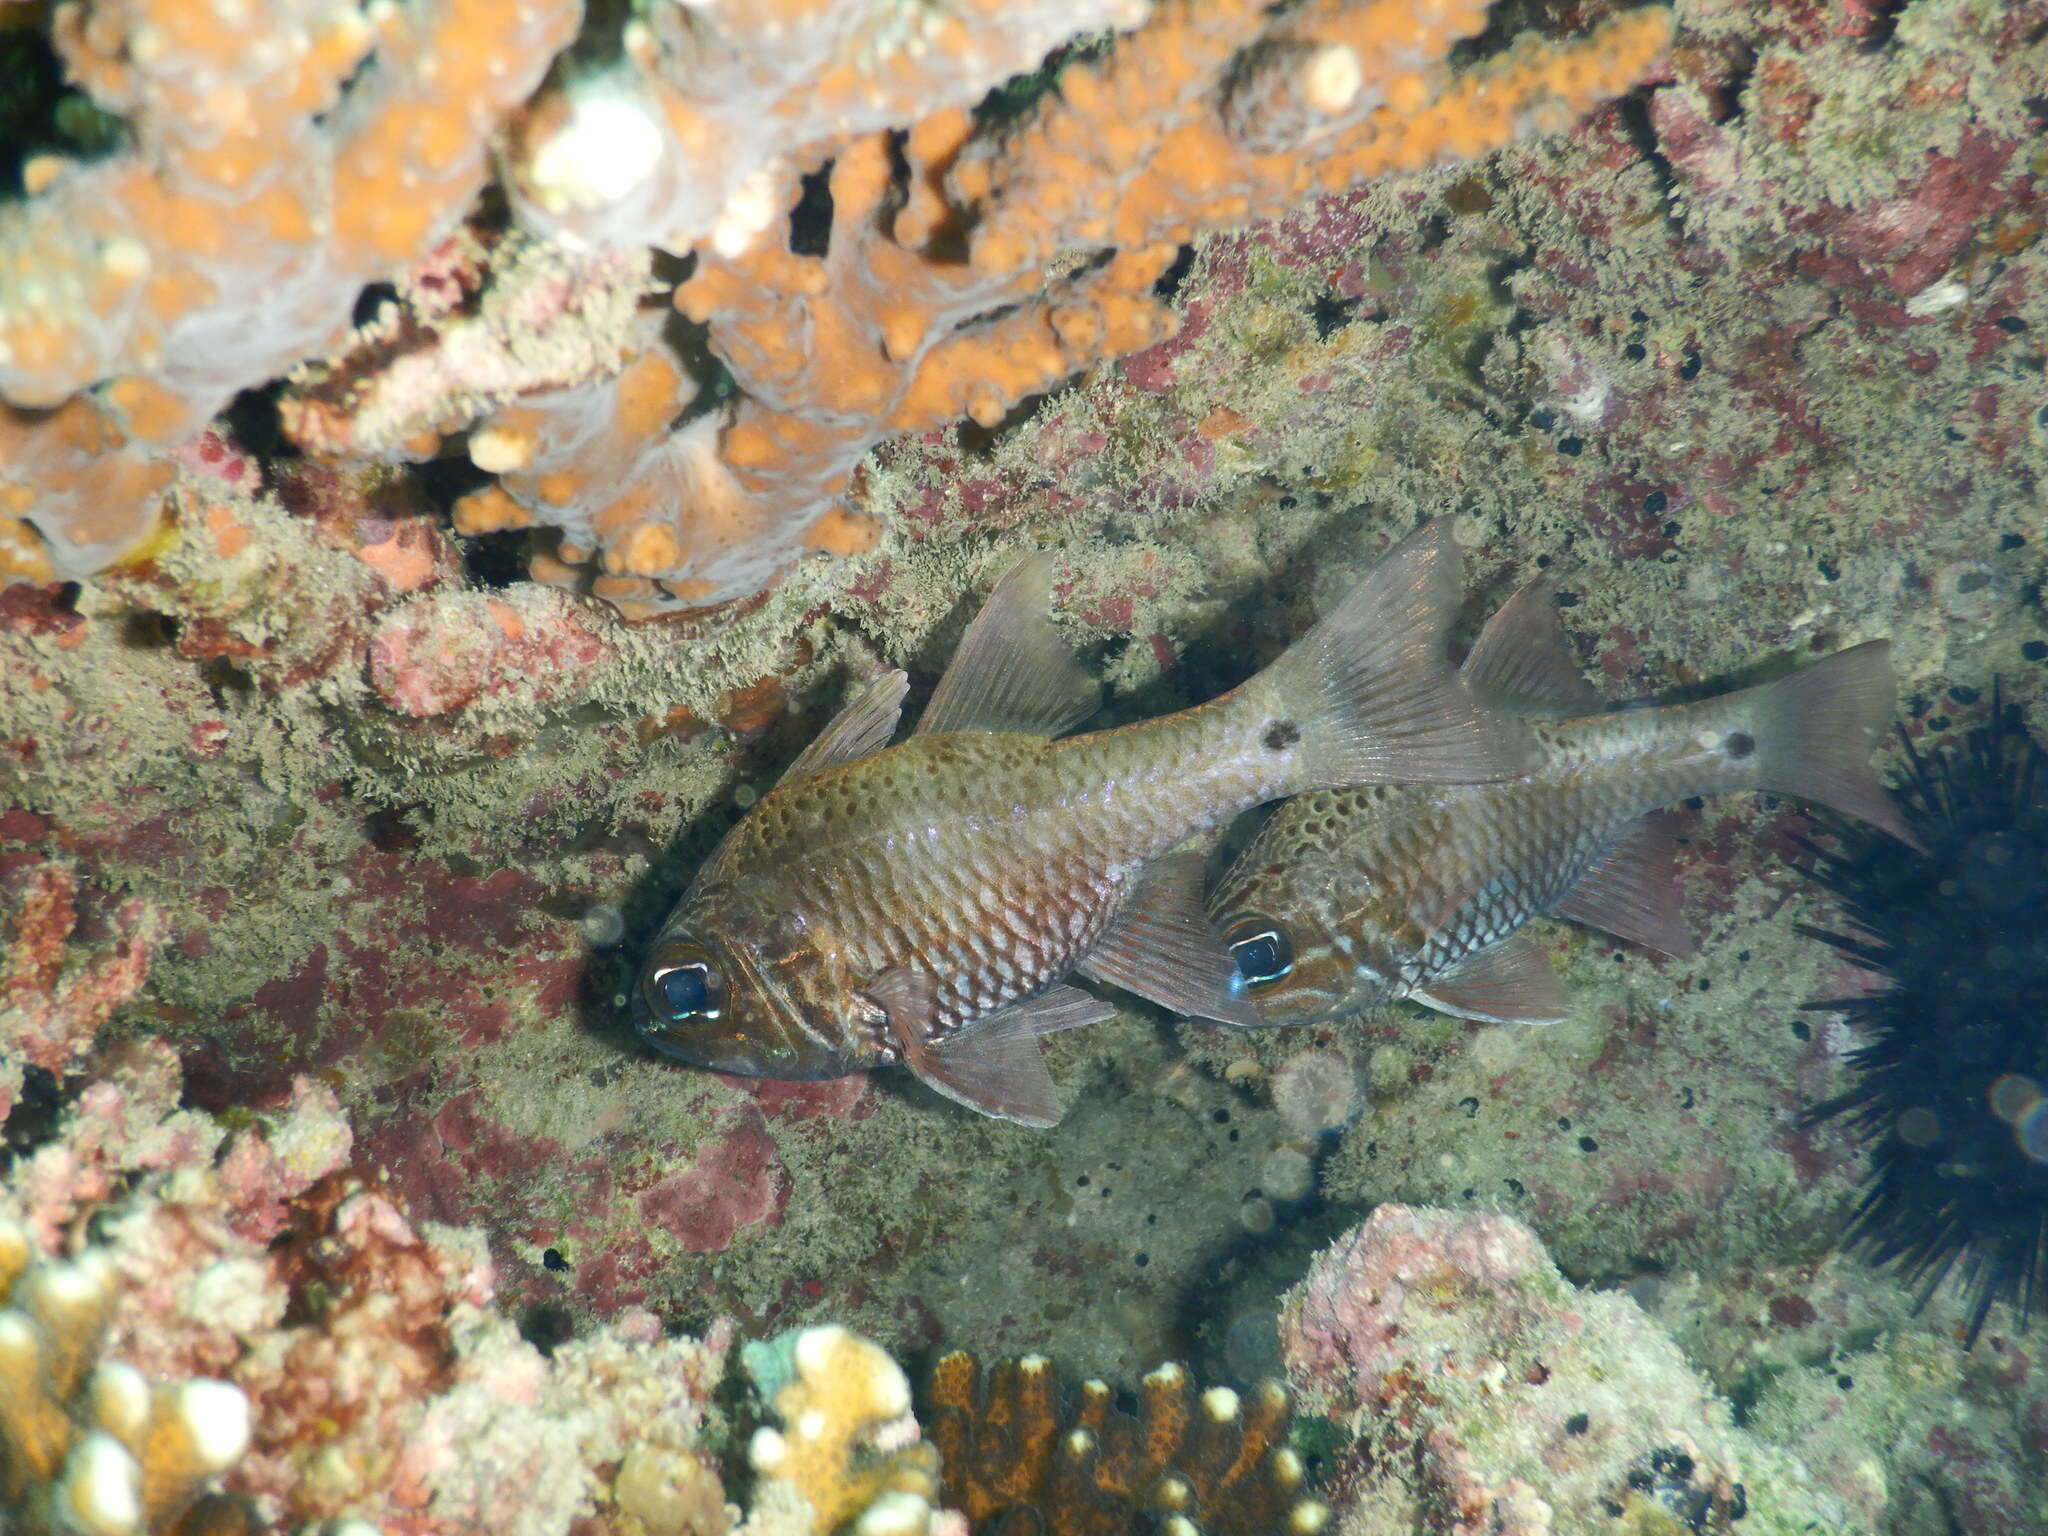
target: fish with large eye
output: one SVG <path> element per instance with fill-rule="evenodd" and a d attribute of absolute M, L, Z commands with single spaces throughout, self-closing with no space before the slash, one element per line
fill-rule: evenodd
<path fill-rule="evenodd" d="M 1892 711 L 1893 684 L 1886 641 L 1860 644 L 1772 682 L 1691 704 L 1607 712 L 1578 671 L 1544 582 L 1521 590 L 1490 619 L 1462 668 L 1465 681 L 1481 704 L 1522 722 L 1537 765 L 1528 774 L 1493 784 L 1343 786 L 1309 793 L 1279 807 L 1223 877 L 1209 903 L 1247 992 L 1271 1024 L 1315 1024 L 1407 997 L 1472 1020 L 1551 1024 L 1569 1011 L 1562 981 L 1522 926 L 1541 912 L 1572 918 L 1672 955 L 1693 945 L 1679 908 L 1670 832 L 1650 813 L 1693 796 L 1747 789 L 1796 796 L 1862 819 L 1911 845 L 1912 835 L 1870 768 L 1869 756 Z"/>
<path fill-rule="evenodd" d="M 797 1079 L 830 1077 L 899 1061 L 939 1092 L 984 1113 L 1029 1125 L 1054 1124 L 1060 1108 L 1041 1055 L 1043 1035 L 1111 1017 L 1111 1006 L 1065 982 L 1076 970 L 1187 1015 L 1246 1026 L 1262 1022 L 1232 959 L 1202 911 L 1202 855 L 1179 845 L 1251 805 L 1325 785 L 1496 779 L 1525 767 L 1519 732 L 1496 732 L 1446 662 L 1443 635 L 1459 594 L 1454 545 L 1434 523 L 1397 546 L 1333 612 L 1270 666 L 1225 696 L 1179 714 L 1080 736 L 1064 734 L 1097 706 L 1097 690 L 1049 621 L 1053 562 L 1034 555 L 1005 575 L 971 625 L 912 737 L 890 746 L 907 686 L 900 671 L 870 681 L 727 836 L 695 878 L 653 944 L 638 985 L 639 1030 L 664 1052 L 719 1071 Z"/>

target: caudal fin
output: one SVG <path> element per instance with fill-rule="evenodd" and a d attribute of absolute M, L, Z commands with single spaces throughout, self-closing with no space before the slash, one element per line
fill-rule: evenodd
<path fill-rule="evenodd" d="M 1841 651 L 1779 680 L 1750 690 L 1747 700 L 1754 712 L 1759 789 L 1817 803 L 1868 823 L 1915 849 L 1923 848 L 1870 765 L 1871 754 L 1894 714 L 1896 688 L 1890 664 L 1889 640 L 1875 640 Z"/>
<path fill-rule="evenodd" d="M 1448 662 L 1445 633 L 1462 597 L 1457 551 L 1442 519 L 1429 521 L 1390 551 L 1335 609 L 1251 684 L 1285 718 L 1276 729 L 1299 729 L 1304 779 L 1298 790 L 1396 781 L 1483 782 L 1509 778 L 1529 770 L 1530 740 L 1520 723 L 1482 711 Z"/>

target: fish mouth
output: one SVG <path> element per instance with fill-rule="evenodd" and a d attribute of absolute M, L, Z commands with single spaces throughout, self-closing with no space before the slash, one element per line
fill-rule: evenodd
<path fill-rule="evenodd" d="M 790 1081 L 812 1081 L 839 1077 L 864 1069 L 866 1064 L 850 1060 L 840 1053 L 792 1053 L 783 1048 L 762 1049 L 745 1040 L 715 1041 L 674 1037 L 652 1020 L 635 1028 L 642 1040 L 664 1055 L 700 1069 L 735 1076 Z"/>
<path fill-rule="evenodd" d="M 743 1043 L 695 1037 L 676 1031 L 651 1018 L 635 1021 L 635 1031 L 641 1040 L 664 1055 L 699 1068 L 748 1076 L 773 1075 L 761 1062 L 757 1054 L 746 1048 Z"/>

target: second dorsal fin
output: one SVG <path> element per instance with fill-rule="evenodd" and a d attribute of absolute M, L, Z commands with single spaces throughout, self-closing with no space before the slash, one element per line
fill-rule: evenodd
<path fill-rule="evenodd" d="M 1023 559 L 1001 578 L 966 631 L 919 724 L 918 733 L 964 731 L 1023 732 L 1051 737 L 1063 733 L 1100 707 L 1100 691 L 1094 679 L 1083 669 L 1048 615 L 1053 573 L 1053 556 L 1043 551 Z"/>
<path fill-rule="evenodd" d="M 863 757 L 887 745 L 896 728 L 907 687 L 907 675 L 899 669 L 885 672 L 870 680 L 840 711 L 787 769 L 783 781 L 787 783 L 829 767 Z"/>
<path fill-rule="evenodd" d="M 1601 712 L 1605 705 L 1597 692 L 1586 681 L 1571 650 L 1553 603 L 1553 588 L 1547 578 L 1539 577 L 1520 588 L 1489 618 L 1466 659 L 1460 675 L 1479 703 L 1486 707 L 1511 713 L 1574 717 Z"/>

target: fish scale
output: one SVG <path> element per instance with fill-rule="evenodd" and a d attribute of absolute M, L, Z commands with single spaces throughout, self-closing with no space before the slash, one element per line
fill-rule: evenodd
<path fill-rule="evenodd" d="M 1331 789 L 1296 797 L 1272 816 L 1219 884 L 1209 908 L 1240 959 L 1251 995 L 1271 1023 L 1317 1023 L 1408 996 L 1471 1018 L 1550 1022 L 1562 1016 L 1566 1000 L 1552 970 L 1519 931 L 1534 916 L 1554 910 L 1669 951 L 1688 947 L 1662 839 L 1645 820 L 1648 813 L 1693 796 L 1761 788 L 1816 800 L 1911 838 L 1868 766 L 1870 752 L 1890 712 L 1893 693 L 1886 643 L 1871 641 L 1764 685 L 1691 704 L 1547 719 L 1536 711 L 1598 704 L 1577 673 L 1544 586 L 1532 583 L 1490 621 L 1465 666 L 1468 683 L 1498 707 L 1520 709 L 1536 763 L 1533 772 L 1495 784 Z"/>
<path fill-rule="evenodd" d="M 998 1003 L 1037 990 L 1074 967 L 1114 913 L 1106 902 L 1075 903 L 1077 891 L 1105 895 L 1127 882 L 1131 871 L 1184 837 L 1189 820 L 1205 807 L 1175 803 L 1183 797 L 1143 795 L 1128 762 L 1144 745 L 1111 732 L 1098 752 L 1032 738 L 989 735 L 967 741 L 906 742 L 903 774 L 867 787 L 869 827 L 882 828 L 899 818 L 922 818 L 931 835 L 928 860 L 897 860 L 898 841 L 874 829 L 859 832 L 839 846 L 820 839 L 817 857 L 856 872 L 844 888 L 847 899 L 826 906 L 818 921 L 848 935 L 852 969 L 872 975 L 894 965 L 916 963 L 940 979 L 938 1027 L 949 1032 Z M 1000 959 L 986 948 L 992 927 L 1007 933 L 1015 948 Z M 939 760 L 950 777 L 944 781 L 923 771 L 923 756 Z M 1011 814 L 1021 794 L 1042 807 L 1021 819 Z M 997 778 L 1018 785 L 1009 796 L 990 795 L 987 786 Z M 891 907 L 910 916 L 906 927 L 880 919 Z M 1219 794 L 1231 792 L 1240 776 L 1226 771 Z M 743 843 L 732 851 L 735 862 L 754 856 Z"/>
<path fill-rule="evenodd" d="M 901 1059 L 937 1090 L 982 1112 L 1037 1126 L 1059 1113 L 1036 1037 L 1108 1016 L 1113 1010 L 1060 982 L 1077 968 L 1181 1012 L 1243 1025 L 1257 1020 L 1199 903 L 1199 865 L 1178 847 L 1251 804 L 1321 786 L 1404 778 L 1493 780 L 1526 766 L 1518 733 L 1495 730 L 1458 683 L 1443 654 L 1443 633 L 1458 596 L 1455 548 L 1440 523 L 1409 537 L 1273 665 L 1222 698 L 1175 715 L 1081 736 L 1062 735 L 1091 710 L 1098 692 L 1044 615 L 1053 575 L 1046 557 L 1031 557 L 1007 575 L 970 626 L 911 739 L 889 746 L 906 686 L 900 673 L 871 679 L 719 845 L 658 935 L 635 996 L 643 1036 L 671 1054 L 714 1069 L 797 1078 L 831 1076 Z"/>

